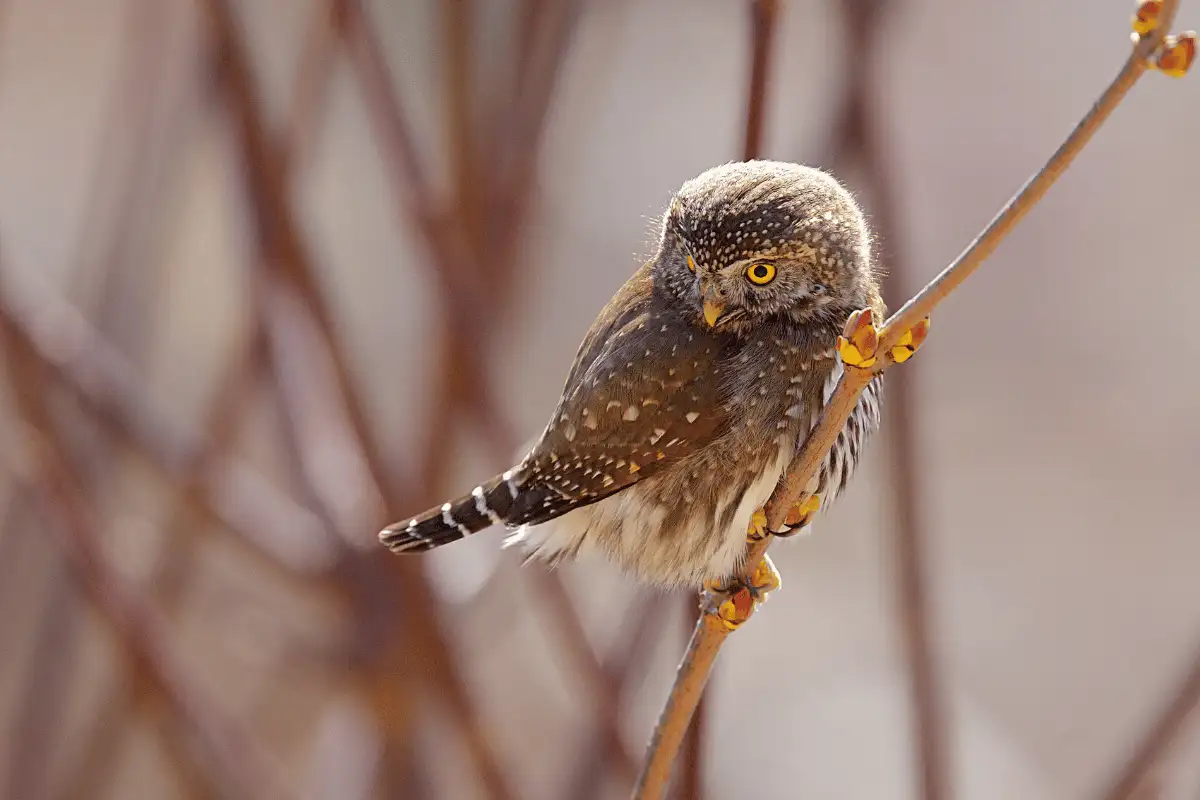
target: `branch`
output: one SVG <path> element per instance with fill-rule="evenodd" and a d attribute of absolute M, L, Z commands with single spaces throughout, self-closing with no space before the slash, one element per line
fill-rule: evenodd
<path fill-rule="evenodd" d="M 1162 4 L 1154 3 L 1158 24 L 1137 39 L 1132 52 L 1114 80 L 1043 167 L 1020 190 L 964 252 L 886 322 L 878 335 L 878 352 L 887 354 L 905 333 L 924 319 L 993 252 L 1000 242 L 1037 203 L 1064 172 L 1157 56 L 1160 65 L 1169 60 L 1160 49 L 1177 10 L 1178 0 L 1163 0 Z M 705 613 L 697 625 L 647 750 L 647 758 L 633 796 L 639 800 L 657 800 L 664 796 L 675 756 L 719 651 L 730 630 L 712 613 Z M 781 530 L 789 509 L 801 499 L 869 382 L 889 365 L 887 358 L 879 358 L 871 368 L 847 367 L 817 423 L 789 467 L 786 483 L 775 491 L 765 508 L 769 530 Z M 771 536 L 749 546 L 740 577 L 747 580 L 767 551 Z"/>

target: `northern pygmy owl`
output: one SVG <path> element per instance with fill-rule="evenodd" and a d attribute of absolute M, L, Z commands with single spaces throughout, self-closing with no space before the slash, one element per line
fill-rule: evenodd
<path fill-rule="evenodd" d="M 660 585 L 696 587 L 734 575 L 744 554 L 748 522 L 774 490 L 843 372 L 835 342 L 850 313 L 862 308 L 884 312 L 865 219 L 849 192 L 823 171 L 788 163 L 751 160 L 714 167 L 682 185 L 669 204 L 655 255 L 626 282 L 596 319 L 580 347 L 553 415 L 535 446 L 517 465 L 458 499 L 382 530 L 380 540 L 396 553 L 424 552 L 499 523 L 513 529 L 504 545 L 523 545 L 530 557 L 556 562 L 594 548 L 643 581 Z M 877 375 L 863 395 L 810 489 L 827 508 L 852 475 L 866 437 L 878 426 L 880 379 Z"/>

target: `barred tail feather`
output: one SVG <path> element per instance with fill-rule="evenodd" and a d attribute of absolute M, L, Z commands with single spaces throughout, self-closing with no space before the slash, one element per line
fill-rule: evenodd
<path fill-rule="evenodd" d="M 379 533 L 380 542 L 396 553 L 420 553 L 463 538 L 497 524 L 505 524 L 518 496 L 518 489 L 509 471 L 477 487 L 469 494 L 413 517 L 388 526 Z"/>

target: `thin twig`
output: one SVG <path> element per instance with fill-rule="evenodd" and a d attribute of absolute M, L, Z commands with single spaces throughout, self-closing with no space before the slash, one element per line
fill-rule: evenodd
<path fill-rule="evenodd" d="M 887 354 L 904 333 L 926 317 L 988 257 L 1003 239 L 1049 190 L 1145 71 L 1173 21 L 1178 0 L 1164 0 L 1160 13 L 1160 27 L 1138 41 L 1117 76 L 1046 164 L 1025 185 L 961 255 L 887 321 L 879 332 L 878 352 Z M 707 613 L 696 627 L 647 750 L 647 757 L 633 797 L 643 800 L 656 800 L 664 796 L 672 765 L 720 647 L 729 631 L 712 615 Z M 887 366 L 887 358 L 879 358 L 872 369 L 847 368 L 816 424 L 790 465 L 785 486 L 775 491 L 765 508 L 769 530 L 781 530 L 789 509 L 801 499 L 870 380 Z M 769 537 L 749 547 L 740 576 L 748 580 L 770 544 Z"/>

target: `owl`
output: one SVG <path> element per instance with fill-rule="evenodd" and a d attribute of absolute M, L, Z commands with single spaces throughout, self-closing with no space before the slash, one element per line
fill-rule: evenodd
<path fill-rule="evenodd" d="M 523 548 L 528 559 L 556 563 L 596 550 L 638 580 L 657 586 L 698 588 L 734 575 L 744 557 L 748 523 L 776 488 L 843 373 L 836 341 L 850 313 L 862 308 L 884 312 L 866 221 L 851 194 L 826 172 L 796 164 L 757 160 L 717 166 L 684 183 L 672 198 L 662 222 L 655 255 L 626 282 L 597 317 L 580 346 L 557 405 L 538 441 L 519 463 L 461 497 L 382 530 L 379 540 L 396 553 L 422 553 L 498 524 L 511 530 L 503 544 Z M 809 489 L 826 508 L 850 480 L 866 439 L 879 425 L 880 375 L 870 382 Z"/>

